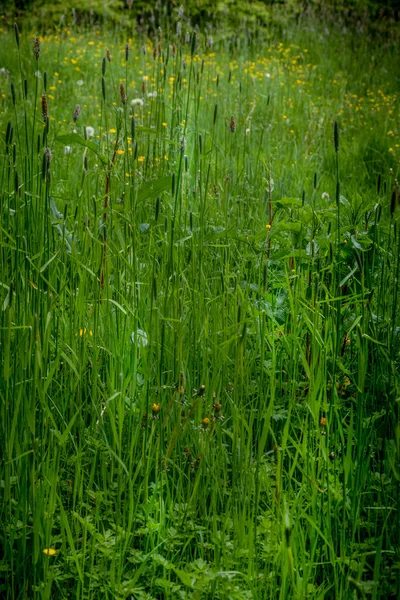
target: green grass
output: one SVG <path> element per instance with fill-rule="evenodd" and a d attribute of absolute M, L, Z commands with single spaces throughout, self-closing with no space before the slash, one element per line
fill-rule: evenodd
<path fill-rule="evenodd" d="M 320 32 L 318 27 L 311 31 L 290 29 L 281 37 L 217 41 L 209 48 L 204 35 L 158 41 L 132 39 L 127 61 L 124 41 L 107 34 L 64 31 L 42 39 L 39 61 L 34 60 L 31 31 L 19 37 L 19 48 L 13 31 L 0 30 L 0 63 L 10 74 L 0 74 L 0 424 L 1 542 L 0 595 L 8 599 L 159 599 L 163 598 L 268 599 L 396 598 L 400 593 L 400 444 L 399 189 L 399 60 L 395 44 Z M 48 119 L 43 119 L 41 96 L 46 93 Z M 127 103 L 121 102 L 120 83 L 126 87 Z M 75 124 L 72 117 L 77 103 L 82 109 Z M 334 144 L 334 122 L 338 123 L 338 138 Z"/>

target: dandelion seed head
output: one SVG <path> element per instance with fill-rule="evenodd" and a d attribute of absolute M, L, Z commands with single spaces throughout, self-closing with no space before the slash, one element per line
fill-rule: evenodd
<path fill-rule="evenodd" d="M 87 138 L 89 138 L 93 137 L 95 132 L 94 128 L 90 126 L 87 126 L 85 127 L 86 133 Z"/>

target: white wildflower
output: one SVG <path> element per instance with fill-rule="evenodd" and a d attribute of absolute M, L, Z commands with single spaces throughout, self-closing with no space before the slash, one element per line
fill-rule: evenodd
<path fill-rule="evenodd" d="M 246 136 L 249 136 L 250 134 L 250 128 L 247 128 L 245 131 Z"/>
<path fill-rule="evenodd" d="M 143 107 L 144 103 L 144 101 L 140 98 L 136 98 L 131 101 L 131 106 L 138 106 Z"/>
<path fill-rule="evenodd" d="M 84 85 L 84 81 L 81 79 L 77 81 L 77 85 L 80 86 L 80 87 Z"/>
<path fill-rule="evenodd" d="M 325 192 L 323 192 L 321 196 L 322 199 L 328 201 L 330 200 L 330 196 L 329 193 Z"/>
<path fill-rule="evenodd" d="M 271 77 L 271 74 L 270 73 L 266 73 L 265 77 L 268 79 L 272 78 Z"/>
<path fill-rule="evenodd" d="M 66 155 L 70 155 L 72 151 L 72 147 L 70 146 L 65 146 L 64 149 L 64 154 Z"/>
<path fill-rule="evenodd" d="M 42 77 L 41 76 L 41 73 L 38 69 L 35 73 L 35 77 L 38 78 Z"/>
<path fill-rule="evenodd" d="M 92 137 L 93 137 L 95 132 L 93 127 L 89 126 L 87 126 L 85 127 L 86 133 L 86 135 L 88 139 Z"/>
<path fill-rule="evenodd" d="M 152 91 L 154 92 L 149 92 L 147 95 L 148 98 L 156 98 L 157 96 L 157 91 Z"/>

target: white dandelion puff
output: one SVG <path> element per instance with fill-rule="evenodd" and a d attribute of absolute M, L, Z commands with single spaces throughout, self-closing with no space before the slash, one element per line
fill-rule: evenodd
<path fill-rule="evenodd" d="M 88 139 L 92 137 L 93 137 L 95 132 L 93 127 L 89 126 L 87 126 L 85 127 L 86 133 L 86 135 Z"/>

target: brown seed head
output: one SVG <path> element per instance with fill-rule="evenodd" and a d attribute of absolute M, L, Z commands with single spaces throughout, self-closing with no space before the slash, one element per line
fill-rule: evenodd
<path fill-rule="evenodd" d="M 108 62 L 111 62 L 111 54 L 109 49 L 106 49 L 106 57 Z"/>
<path fill-rule="evenodd" d="M 121 83 L 120 86 L 120 95 L 122 104 L 124 104 L 125 105 L 127 101 L 127 97 L 125 87 L 123 83 Z"/>
<path fill-rule="evenodd" d="M 46 94 L 42 94 L 41 102 L 42 108 L 42 116 L 44 121 L 46 122 L 48 118 L 48 106 Z"/>
<path fill-rule="evenodd" d="M 35 37 L 33 43 L 33 52 L 36 59 L 38 61 L 40 54 L 40 39 L 37 37 Z"/>
<path fill-rule="evenodd" d="M 79 117 L 81 110 L 80 106 L 81 105 L 77 104 L 74 110 L 73 117 L 74 124 L 76 122 Z"/>

